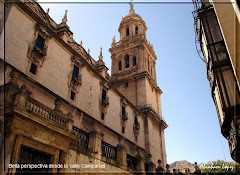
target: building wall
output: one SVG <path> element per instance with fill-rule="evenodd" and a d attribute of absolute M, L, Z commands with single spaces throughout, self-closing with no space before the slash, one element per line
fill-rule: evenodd
<path fill-rule="evenodd" d="M 224 3 L 220 3 L 213 0 L 213 3 L 201 2 L 195 2 L 196 11 L 195 22 L 196 32 L 198 36 L 197 38 L 200 42 L 201 49 L 203 53 L 204 58 L 207 69 L 207 75 L 211 88 L 211 92 L 216 108 L 222 133 L 229 143 L 230 153 L 233 159 L 238 162 L 240 161 L 238 158 L 240 154 L 239 139 L 239 135 L 237 130 L 237 126 L 239 122 L 239 106 L 240 102 L 239 89 L 239 75 L 238 77 L 239 68 L 238 64 L 239 60 L 239 49 L 237 49 L 239 44 L 239 22 L 235 12 L 231 1 L 224 1 Z"/>
<path fill-rule="evenodd" d="M 162 115 L 161 112 L 160 98 L 159 97 L 160 95 L 158 91 L 157 93 L 157 90 L 153 87 L 152 86 L 148 80 L 146 80 L 146 91 L 148 92 L 147 95 L 147 103 L 151 105 L 153 108 L 154 110 L 155 108 L 155 112 L 161 116 Z"/>
<path fill-rule="evenodd" d="M 234 68 L 234 73 L 236 74 L 238 83 L 238 88 L 240 89 L 239 81 L 240 75 L 240 70 L 239 72 L 240 62 L 240 50 L 238 49 L 240 45 L 240 22 L 235 11 L 234 10 L 233 5 L 237 5 L 236 4 L 231 2 L 231 1 L 232 0 L 222 1 L 227 3 L 213 3 L 214 9 L 224 38 L 230 57 L 230 59 Z M 215 0 L 213 0 L 213 2 L 218 2 Z"/>
<path fill-rule="evenodd" d="M 5 83 L 2 78 L 0 80 L 2 87 L 6 83 L 7 91 L 7 103 L 12 109 L 6 112 L 8 116 L 7 121 L 9 125 L 6 138 L 6 143 L 10 145 L 6 152 L 6 163 L 18 163 L 19 153 L 22 145 L 51 154 L 51 163 L 89 163 L 94 162 L 107 164 L 104 171 L 112 171 L 131 172 L 126 163 L 126 153 L 139 158 L 141 166 L 139 164 L 138 170 L 144 171 L 144 163 L 148 163 L 146 157 L 149 153 L 154 157 L 150 160 L 156 165 L 158 159 L 166 160 L 165 147 L 161 146 L 164 140 L 163 133 L 160 129 L 160 119 L 156 123 L 142 112 L 131 102 L 135 98 L 138 105 L 145 104 L 149 99 L 150 103 L 159 115 L 161 115 L 160 96 L 151 86 L 146 78 L 141 78 L 136 81 L 129 81 L 129 85 L 126 92 L 126 88 L 122 85 L 118 87 L 118 90 L 111 84 L 107 76 L 103 77 L 105 71 L 99 72 L 98 66 L 94 60 L 91 65 L 86 57 L 91 55 L 78 54 L 80 61 L 84 63 L 80 70 L 82 77 L 81 82 L 78 86 L 74 100 L 70 100 L 70 93 L 71 89 L 68 83 L 71 81 L 74 62 L 73 61 L 76 51 L 68 43 L 64 43 L 68 39 L 74 41 L 72 37 L 65 33 L 64 34 L 65 41 L 60 39 L 64 37 L 55 33 L 53 36 L 46 40 L 47 52 L 46 56 L 39 58 L 40 62 L 35 76 L 30 72 L 30 68 L 33 58 L 30 58 L 31 46 L 35 44 L 37 33 L 36 27 L 37 21 L 34 14 L 30 15 L 18 4 L 14 4 L 8 7 L 8 14 L 6 22 L 6 63 L 5 72 Z M 81 139 L 73 134 L 72 124 L 90 135 L 88 149 L 84 150 L 77 148 L 73 143 Z M 102 156 L 101 143 L 102 141 L 106 142 L 115 147 L 123 158 L 118 158 L 114 161 Z M 109 102 L 104 111 L 101 102 L 103 87 L 107 92 Z M 129 117 L 126 121 L 125 133 L 122 133 L 123 120 L 121 115 L 122 109 L 123 104 Z M 59 118 L 65 120 L 67 125 L 62 127 L 61 122 L 57 123 Z M 136 130 L 135 117 L 137 117 L 140 128 Z M 46 108 L 49 112 L 46 118 L 44 111 Z M 55 114 L 59 117 L 55 120 L 51 118 Z M 147 129 L 145 123 L 147 117 L 149 119 Z M 103 121 L 101 118 L 103 111 L 105 114 Z M 56 24 L 52 21 L 51 23 L 54 28 Z M 70 168 L 66 171 L 76 171 Z M 146 137 L 150 137 L 148 144 Z M 146 144 L 150 149 L 147 152 Z M 28 103 L 30 103 L 30 107 L 26 108 Z M 3 31 L 0 38 L 3 39 Z M 4 62 L 0 62 L 2 68 Z M 130 67 L 133 61 L 130 60 Z M 14 173 L 15 169 L 10 172 Z"/>
<path fill-rule="evenodd" d="M 6 34 L 6 60 L 7 62 L 23 72 L 42 85 L 75 106 L 81 109 L 89 115 L 101 121 L 101 113 L 99 107 L 98 108 L 101 95 L 100 79 L 90 70 L 85 66 L 83 67 L 81 72 L 82 76 L 82 84 L 79 89 L 79 91 L 76 95 L 76 99 L 73 101 L 69 99 L 70 95 L 70 91 L 68 86 L 69 74 L 71 77 L 72 68 L 71 63 L 72 65 L 71 58 L 72 54 L 62 46 L 53 38 L 49 40 L 47 54 L 42 66 L 38 68 L 38 71 L 36 75 L 32 75 L 29 71 L 29 60 L 27 56 L 29 44 L 34 40 L 34 28 L 35 22 L 28 17 L 14 6 L 13 6 L 6 24 L 7 33 Z M 111 128 L 121 134 L 120 115 L 121 108 L 120 101 L 120 96 L 114 92 L 111 88 L 108 92 L 110 103 L 108 109 L 107 109 L 105 125 Z M 127 105 L 127 111 L 129 115 L 128 126 L 127 130 L 132 134 L 132 127 L 134 118 L 133 115 L 133 107 Z M 38 94 L 39 89 L 32 95 L 41 101 L 48 103 L 45 98 L 46 97 L 40 98 Z M 132 140 L 134 140 L 132 135 L 127 138 Z M 15 28 L 20 28 L 20 31 L 16 32 Z M 145 133 L 142 129 L 140 132 Z M 145 143 L 141 143 L 142 147 Z M 22 20 L 25 22 L 20 22 Z"/>

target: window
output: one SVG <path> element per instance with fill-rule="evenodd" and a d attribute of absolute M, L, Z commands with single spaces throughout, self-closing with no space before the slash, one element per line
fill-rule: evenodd
<path fill-rule="evenodd" d="M 135 29 L 135 33 L 137 36 L 138 32 L 138 26 L 136 26 Z"/>
<path fill-rule="evenodd" d="M 70 95 L 70 99 L 73 100 L 75 99 L 75 92 L 71 91 Z"/>
<path fill-rule="evenodd" d="M 133 59 L 133 66 L 136 66 L 136 56 L 134 56 Z"/>
<path fill-rule="evenodd" d="M 129 36 L 130 31 L 129 33 L 129 27 L 127 27 L 126 32 L 126 36 Z"/>
<path fill-rule="evenodd" d="M 122 114 L 123 116 L 127 113 L 126 112 L 125 106 L 122 106 Z"/>
<path fill-rule="evenodd" d="M 118 66 L 118 70 L 121 71 L 122 69 L 122 63 L 123 62 L 119 61 Z"/>
<path fill-rule="evenodd" d="M 32 63 L 30 68 L 30 72 L 35 75 L 37 70 L 37 66 L 33 63 Z"/>
<path fill-rule="evenodd" d="M 106 90 L 102 89 L 102 100 L 106 100 Z"/>
<path fill-rule="evenodd" d="M 72 77 L 75 78 L 75 77 L 78 78 L 79 70 L 79 69 L 75 64 L 74 66 L 72 74 Z"/>
<path fill-rule="evenodd" d="M 101 119 L 104 120 L 104 115 L 105 117 L 104 113 L 101 113 Z"/>
<path fill-rule="evenodd" d="M 129 68 L 129 56 L 128 53 L 125 57 L 125 68 Z"/>
<path fill-rule="evenodd" d="M 35 45 L 36 46 L 41 49 L 45 48 L 44 47 L 45 39 L 40 35 L 39 34 L 36 40 Z"/>
<path fill-rule="evenodd" d="M 138 120 L 136 116 L 135 115 L 134 124 L 137 125 L 138 124 Z"/>
<path fill-rule="evenodd" d="M 108 98 L 107 93 L 105 89 L 102 89 L 102 97 L 101 101 L 104 106 L 110 105 L 109 104 L 109 96 Z"/>
<path fill-rule="evenodd" d="M 23 146 L 21 146 L 21 147 L 17 164 L 29 164 L 27 163 L 34 164 L 47 164 L 51 163 L 51 155 L 46 154 L 46 153 Z M 16 170 L 16 174 L 28 174 L 23 172 L 31 172 L 30 174 L 48 174 L 49 170 L 48 168 L 32 168 L 28 167 L 26 168 L 22 168 L 24 169 L 18 168 Z"/>
<path fill-rule="evenodd" d="M 122 128 L 122 132 L 124 135 L 125 131 L 125 128 L 123 126 Z"/>
<path fill-rule="evenodd" d="M 125 83 L 125 88 L 129 87 L 128 86 L 128 82 Z"/>

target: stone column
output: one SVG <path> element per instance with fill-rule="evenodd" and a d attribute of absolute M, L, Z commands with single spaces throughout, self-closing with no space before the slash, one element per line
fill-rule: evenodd
<path fill-rule="evenodd" d="M 118 138 L 119 142 L 117 146 L 117 161 L 120 166 L 127 166 L 127 155 L 126 148 L 123 143 L 123 138 L 121 137 Z"/>

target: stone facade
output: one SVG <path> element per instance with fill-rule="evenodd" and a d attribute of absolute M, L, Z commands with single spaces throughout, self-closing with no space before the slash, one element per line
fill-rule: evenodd
<path fill-rule="evenodd" d="M 1 102 L 1 121 L 3 121 L 3 113 L 5 117 L 5 165 L 1 165 L 1 173 L 5 167 L 5 173 L 14 174 L 22 170 L 17 167 L 9 168 L 9 164 L 26 163 L 26 159 L 31 163 L 62 164 L 68 165 L 68 167 L 55 167 L 47 169 L 42 169 L 38 171 L 47 171 L 53 174 L 76 173 L 103 173 L 107 172 L 119 174 L 126 174 L 143 173 L 154 171 L 158 160 L 161 159 L 165 168 L 166 158 L 164 131 L 167 125 L 162 118 L 160 94 L 162 93 L 156 82 L 155 60 L 157 59 L 152 46 L 147 42 L 145 34 L 147 28 L 140 16 L 135 14 L 133 7 L 120 24 L 120 44 L 114 41 L 111 49 L 112 57 L 112 75 L 108 75 L 101 51 L 97 61 L 79 44 L 74 41 L 72 33 L 67 24 L 67 10 L 62 20 L 62 23 L 58 24 L 49 17 L 48 12 L 44 12 L 37 2 L 32 3 L 5 3 L 5 31 L 1 28 L 1 42 L 5 36 L 5 67 L 0 72 L 5 74 L 5 83 L 1 77 L 1 99 L 3 99 L 3 92 L 5 92 L 5 112 L 3 106 Z M 131 26 L 130 32 L 132 36 L 134 24 L 139 25 L 137 39 L 129 42 L 135 42 L 138 46 L 129 48 L 127 52 L 123 51 L 129 47 L 122 41 L 129 19 Z M 131 58 L 136 54 L 136 60 L 130 63 L 130 67 L 135 66 L 136 71 L 125 71 L 118 74 L 116 62 L 128 52 Z M 96 168 L 79 166 L 77 165 L 100 165 Z M 3 50 L 1 50 L 1 67 L 3 67 Z M 3 156 L 3 150 L 1 146 L 1 156 Z M 129 82 L 127 87 L 125 81 Z"/>

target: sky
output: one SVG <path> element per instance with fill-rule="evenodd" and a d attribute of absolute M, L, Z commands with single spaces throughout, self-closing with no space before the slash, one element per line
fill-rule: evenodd
<path fill-rule="evenodd" d="M 165 3 L 158 3 L 162 1 L 151 1 L 152 3 L 141 1 L 133 2 L 135 13 L 139 14 L 145 22 L 148 28 L 147 33 L 147 38 L 153 45 L 156 54 L 158 58 L 156 62 L 157 78 L 157 82 L 163 93 L 161 96 L 163 116 L 169 127 L 165 131 L 165 137 L 167 157 L 167 162 L 170 163 L 180 160 L 186 160 L 192 163 L 196 162 L 201 163 L 205 163 L 209 161 L 219 160 L 232 161 L 230 154 L 227 140 L 222 136 L 215 106 L 210 93 L 210 88 L 205 64 L 199 57 L 196 50 L 195 45 L 194 20 L 192 15 L 193 7 L 192 1 L 188 0 L 183 2 L 166 0 Z M 100 48 L 103 47 L 103 59 L 109 69 L 109 74 L 111 74 L 111 56 L 108 50 L 111 46 L 113 36 L 116 36 L 116 41 L 119 42 L 119 37 L 118 28 L 122 18 L 127 15 L 130 8 L 128 2 L 123 0 L 119 3 L 100 0 L 95 3 L 76 3 L 78 1 L 71 1 L 75 3 L 50 3 L 43 0 L 38 1 L 45 11 L 50 8 L 49 16 L 58 23 L 60 24 L 66 10 L 68 10 L 67 18 L 69 19 L 67 23 L 73 33 L 73 37 L 77 43 L 83 42 L 83 46 L 86 50 L 90 49 L 91 56 L 96 60 L 98 59 Z"/>

